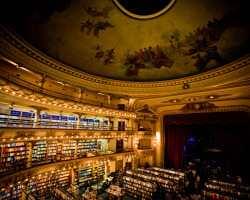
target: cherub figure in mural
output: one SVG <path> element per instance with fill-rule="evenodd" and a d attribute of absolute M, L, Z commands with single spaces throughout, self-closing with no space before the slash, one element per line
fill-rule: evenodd
<path fill-rule="evenodd" d="M 91 31 L 91 30 L 95 28 L 94 20 L 92 21 L 89 20 L 84 23 L 79 23 L 81 24 L 80 31 L 83 32 L 84 32 L 85 28 L 87 29 L 87 32 L 86 32 L 88 36 L 89 34 Z"/>
<path fill-rule="evenodd" d="M 102 9 L 102 11 L 97 11 L 97 10 L 96 6 L 94 10 L 92 7 L 88 7 L 88 8 L 85 6 L 84 5 L 85 10 L 87 13 L 89 15 L 93 17 L 100 17 L 109 18 L 108 13 L 109 15 L 109 12 L 114 8 L 107 6 Z"/>
<path fill-rule="evenodd" d="M 106 51 L 106 55 L 104 56 L 106 56 L 103 64 L 106 65 L 112 64 L 113 63 L 112 59 L 113 61 L 115 59 L 114 54 L 114 49 L 116 48 L 112 48 L 112 49 Z"/>
<path fill-rule="evenodd" d="M 99 59 L 104 57 L 104 52 L 101 48 L 103 47 L 99 45 L 98 44 L 95 48 L 96 52 L 97 50 L 95 57 L 96 58 L 98 59 L 99 62 Z"/>
<path fill-rule="evenodd" d="M 113 28 L 116 26 L 111 24 L 107 21 L 105 22 L 99 21 L 101 22 L 99 22 L 95 24 L 94 34 L 97 38 L 99 34 L 100 29 L 101 30 L 106 30 L 106 28 L 111 27 L 109 28 Z"/>
<path fill-rule="evenodd" d="M 128 50 L 128 52 L 124 55 L 126 55 L 126 59 L 127 58 L 125 63 L 123 64 L 129 67 L 128 68 L 126 71 L 126 75 L 129 76 L 134 75 L 138 75 L 138 70 L 140 69 L 147 68 L 145 64 L 142 63 L 139 59 L 138 54 L 132 55 L 131 55 Z"/>

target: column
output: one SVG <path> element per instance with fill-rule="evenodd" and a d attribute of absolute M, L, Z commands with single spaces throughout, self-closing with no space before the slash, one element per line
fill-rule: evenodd
<path fill-rule="evenodd" d="M 26 200 L 27 196 L 27 186 L 28 182 L 24 182 L 23 184 L 22 193 L 21 200 Z"/>
<path fill-rule="evenodd" d="M 111 139 L 107 139 L 107 150 L 109 150 L 109 144 Z M 106 153 L 106 148 L 105 150 L 105 155 Z"/>
<path fill-rule="evenodd" d="M 35 145 L 35 142 L 28 142 L 29 148 L 29 152 L 28 159 L 27 168 L 30 168 L 32 165 L 32 161 L 33 149 Z"/>
<path fill-rule="evenodd" d="M 134 129 L 137 133 L 138 130 L 139 119 L 138 121 L 138 119 L 134 119 Z"/>
<path fill-rule="evenodd" d="M 111 119 L 115 118 L 114 117 L 106 116 L 104 117 L 108 118 L 108 130 L 112 130 L 111 123 L 110 124 Z"/>
<path fill-rule="evenodd" d="M 48 110 L 48 108 L 37 106 L 31 105 L 33 106 L 29 106 L 32 108 L 36 110 L 34 122 L 34 128 L 36 128 L 38 123 L 39 115 L 40 113 L 41 115 L 41 111 L 46 110 Z"/>
<path fill-rule="evenodd" d="M 77 129 L 81 129 L 81 124 L 80 123 L 81 117 L 84 115 L 88 115 L 86 113 L 74 112 L 74 115 L 75 113 L 78 117 L 77 125 Z"/>
<path fill-rule="evenodd" d="M 133 119 L 131 118 L 126 118 L 128 121 L 128 126 L 127 126 L 129 131 L 132 131 L 134 129 L 133 126 Z"/>

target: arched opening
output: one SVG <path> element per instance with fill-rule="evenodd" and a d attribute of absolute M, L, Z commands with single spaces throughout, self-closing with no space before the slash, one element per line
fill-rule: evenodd
<path fill-rule="evenodd" d="M 187 152 L 187 145 L 188 143 L 189 157 L 193 154 L 193 159 L 197 156 L 202 154 L 203 158 L 201 159 L 213 159 L 223 163 L 224 164 L 230 164 L 226 161 L 229 161 L 234 172 L 249 181 L 250 174 L 248 169 L 250 168 L 248 160 L 250 151 L 249 138 L 249 117 L 247 113 L 243 112 L 227 112 L 223 113 L 203 113 L 175 115 L 169 115 L 164 117 L 165 130 L 164 141 L 165 142 L 164 149 L 164 167 L 172 167 L 178 169 L 183 169 L 186 161 L 184 160 L 185 154 L 184 148 L 186 144 L 186 154 Z M 190 140 L 190 136 L 196 137 L 198 140 L 203 138 L 209 143 L 203 143 L 204 146 L 198 148 L 198 144 L 194 145 L 189 144 Z M 214 146 L 209 145 L 210 139 Z M 216 151 L 216 149 L 221 152 L 212 152 L 210 151 Z"/>

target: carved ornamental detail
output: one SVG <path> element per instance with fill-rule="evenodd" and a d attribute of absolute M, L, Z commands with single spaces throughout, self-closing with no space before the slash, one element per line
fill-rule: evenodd
<path fill-rule="evenodd" d="M 193 103 L 187 104 L 180 109 L 186 111 L 191 111 L 204 110 L 208 110 L 216 108 L 218 108 L 218 106 L 217 106 L 212 103 L 205 102 L 203 103 Z"/>
<path fill-rule="evenodd" d="M 15 140 L 17 138 L 29 138 L 37 136 L 35 135 L 35 131 L 17 131 L 16 134 L 15 138 L 14 136 Z"/>
<path fill-rule="evenodd" d="M 150 108 L 149 108 L 147 104 L 146 103 L 143 107 L 136 110 L 137 118 L 138 121 L 144 120 L 145 121 L 156 121 L 157 119 L 157 113 Z"/>

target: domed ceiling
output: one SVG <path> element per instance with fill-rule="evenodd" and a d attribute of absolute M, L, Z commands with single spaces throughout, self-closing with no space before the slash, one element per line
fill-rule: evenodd
<path fill-rule="evenodd" d="M 194 0 L 179 0 L 165 1 L 173 4 L 158 16 L 151 19 L 137 19 L 130 16 L 115 4 L 119 0 L 44 0 L 18 1 L 10 0 L 0 7 L 2 20 L 27 41 L 42 52 L 72 67 L 94 75 L 113 79 L 133 81 L 151 81 L 166 80 L 189 76 L 213 69 L 231 62 L 249 53 L 249 19 L 247 0 L 204 0 L 200 1 Z M 146 5 L 142 1 L 141 6 L 135 9 L 142 8 Z"/>

